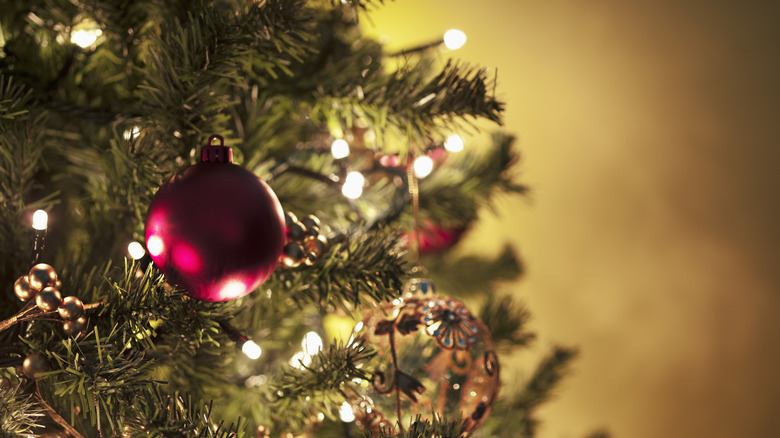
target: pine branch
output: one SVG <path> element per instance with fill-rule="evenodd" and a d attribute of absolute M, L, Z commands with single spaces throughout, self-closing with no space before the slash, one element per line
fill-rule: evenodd
<path fill-rule="evenodd" d="M 526 325 L 530 317 L 530 313 L 525 307 L 518 303 L 509 294 L 499 298 L 492 294 L 487 294 L 488 299 L 479 312 L 479 319 L 483 321 L 489 329 L 494 344 L 497 350 L 507 352 L 514 348 L 527 345 L 535 339 L 535 334 L 525 331 Z"/>
<path fill-rule="evenodd" d="M 43 428 L 41 421 L 44 416 L 44 409 L 37 405 L 32 396 L 21 391 L 21 387 L 15 384 L 10 383 L 10 381 L 3 377 L 4 384 L 0 383 L 0 436 L 20 436 L 35 433 L 35 429 Z"/>

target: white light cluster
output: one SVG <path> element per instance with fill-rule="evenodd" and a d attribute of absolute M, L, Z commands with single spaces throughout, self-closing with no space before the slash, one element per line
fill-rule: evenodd
<path fill-rule="evenodd" d="M 32 220 L 32 227 L 36 230 L 42 231 L 47 229 L 48 218 L 48 214 L 43 210 L 38 210 L 34 212 Z"/>
<path fill-rule="evenodd" d="M 128 244 L 128 252 L 131 257 L 135 260 L 141 259 L 145 255 L 145 251 L 142 245 L 138 242 L 133 241 Z"/>
<path fill-rule="evenodd" d="M 356 171 L 352 171 L 347 174 L 345 181 L 342 187 L 342 194 L 346 197 L 350 199 L 355 199 L 359 198 L 362 194 L 363 190 L 363 186 L 365 182 L 365 178 L 361 173 Z"/>
<path fill-rule="evenodd" d="M 341 406 L 339 410 L 339 414 L 341 421 L 348 423 L 355 421 L 355 417 L 354 412 L 351 406 L 348 402 L 344 402 Z"/>
<path fill-rule="evenodd" d="M 71 43 L 75 44 L 84 49 L 88 48 L 94 45 L 99 37 L 103 34 L 98 23 L 90 19 L 86 19 L 72 28 L 70 36 Z"/>
<path fill-rule="evenodd" d="M 340 159 L 345 158 L 350 155 L 350 151 L 349 144 L 343 139 L 337 139 L 332 142 L 331 148 L 331 153 L 335 159 Z"/>
<path fill-rule="evenodd" d="M 446 47 L 451 50 L 456 50 L 462 47 L 466 42 L 467 38 L 465 33 L 460 30 L 456 29 L 451 29 L 446 31 L 443 38 Z"/>
<path fill-rule="evenodd" d="M 320 336 L 316 332 L 310 331 L 302 338 L 301 345 L 302 350 L 293 355 L 289 362 L 290 366 L 298 369 L 302 369 L 308 366 L 312 362 L 312 357 L 320 352 L 323 347 L 323 342 Z"/>

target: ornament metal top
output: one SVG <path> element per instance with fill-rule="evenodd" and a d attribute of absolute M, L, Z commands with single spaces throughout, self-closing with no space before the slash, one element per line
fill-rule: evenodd
<path fill-rule="evenodd" d="M 159 189 L 148 208 L 145 226 L 145 239 L 147 250 L 154 263 L 166 276 L 169 281 L 181 287 L 192 297 L 208 301 L 226 301 L 246 295 L 266 281 L 277 265 L 285 242 L 285 224 L 282 208 L 272 189 L 255 174 L 232 163 L 232 150 L 224 144 L 224 137 L 213 134 L 202 148 L 200 162 L 176 174 Z"/>

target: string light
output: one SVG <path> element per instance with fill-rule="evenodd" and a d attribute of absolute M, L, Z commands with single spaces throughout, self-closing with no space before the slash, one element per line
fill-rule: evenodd
<path fill-rule="evenodd" d="M 131 140 L 138 136 L 140 133 L 140 127 L 136 126 L 133 126 L 133 127 L 123 132 L 123 138 L 126 140 Z"/>
<path fill-rule="evenodd" d="M 320 352 L 323 347 L 323 343 L 321 338 L 315 331 L 309 331 L 304 337 L 301 343 L 303 352 L 308 355 L 314 355 Z"/>
<path fill-rule="evenodd" d="M 357 199 L 362 195 L 365 179 L 360 172 L 353 171 L 348 173 L 345 179 L 345 181 L 342 187 L 342 194 L 346 197 L 352 199 Z"/>
<path fill-rule="evenodd" d="M 296 353 L 289 361 L 290 366 L 297 369 L 303 369 L 310 364 L 312 359 L 310 355 L 308 355 L 301 351 Z"/>
<path fill-rule="evenodd" d="M 434 161 L 428 156 L 424 155 L 416 158 L 413 163 L 413 167 L 415 175 L 419 178 L 424 178 L 428 176 L 432 172 L 434 165 Z"/>
<path fill-rule="evenodd" d="M 138 260 L 142 258 L 146 253 L 142 245 L 138 242 L 133 241 L 128 244 L 128 253 L 134 260 Z"/>
<path fill-rule="evenodd" d="M 348 402 L 344 402 L 341 406 L 339 410 L 339 414 L 341 421 L 347 423 L 354 422 L 355 418 L 354 412 L 351 406 Z"/>
<path fill-rule="evenodd" d="M 341 159 L 347 157 L 350 153 L 350 149 L 348 143 L 343 139 L 337 139 L 332 142 L 331 148 L 331 152 L 334 158 Z"/>
<path fill-rule="evenodd" d="M 98 23 L 90 19 L 86 19 L 73 27 L 70 38 L 71 43 L 75 44 L 84 49 L 91 47 L 95 44 L 98 38 L 102 35 L 102 31 L 99 26 Z"/>
<path fill-rule="evenodd" d="M 42 231 L 47 229 L 48 218 L 48 214 L 43 210 L 38 210 L 34 212 L 32 220 L 32 227 L 36 230 Z"/>
<path fill-rule="evenodd" d="M 32 253 L 31 258 L 31 263 L 34 265 L 39 263 L 44 249 L 46 234 L 47 234 L 48 214 L 43 210 L 38 210 L 34 212 L 32 220 L 32 226 L 34 230 L 34 236 Z"/>
<path fill-rule="evenodd" d="M 245 355 L 251 359 L 255 360 L 259 358 L 262 354 L 262 350 L 258 344 L 251 340 L 247 340 L 242 347 L 242 351 Z"/>
<path fill-rule="evenodd" d="M 447 138 L 444 142 L 444 147 L 447 151 L 452 152 L 459 152 L 463 150 L 464 146 L 464 141 L 458 134 L 454 134 L 447 137 Z"/>
<path fill-rule="evenodd" d="M 466 42 L 467 38 L 465 33 L 460 30 L 456 29 L 451 29 L 446 31 L 444 35 L 444 43 L 447 48 L 451 50 L 456 50 L 462 47 Z"/>

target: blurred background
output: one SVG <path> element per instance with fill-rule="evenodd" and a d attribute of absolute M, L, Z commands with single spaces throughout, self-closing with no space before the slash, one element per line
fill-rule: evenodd
<path fill-rule="evenodd" d="M 780 256 L 780 49 L 780 3 L 767 1 L 641 0 L 512 0 L 397 0 L 378 8 L 365 23 L 367 31 L 386 38 L 390 48 L 402 49 L 437 38 L 450 27 L 464 30 L 469 40 L 462 49 L 445 55 L 497 69 L 497 95 L 507 102 L 504 130 L 516 135 L 525 160 L 519 178 L 534 190 L 527 200 L 504 199 L 496 216 L 485 211 L 480 226 L 469 233 L 460 250 L 491 255 L 501 249 L 501 241 L 510 240 L 523 256 L 528 272 L 519 283 L 506 286 L 528 304 L 534 316 L 531 326 L 540 336 L 532 349 L 502 363 L 507 385 L 524 377 L 554 343 L 581 347 L 582 353 L 569 377 L 541 412 L 541 438 L 577 437 L 603 426 L 616 437 L 780 437 Z"/>

